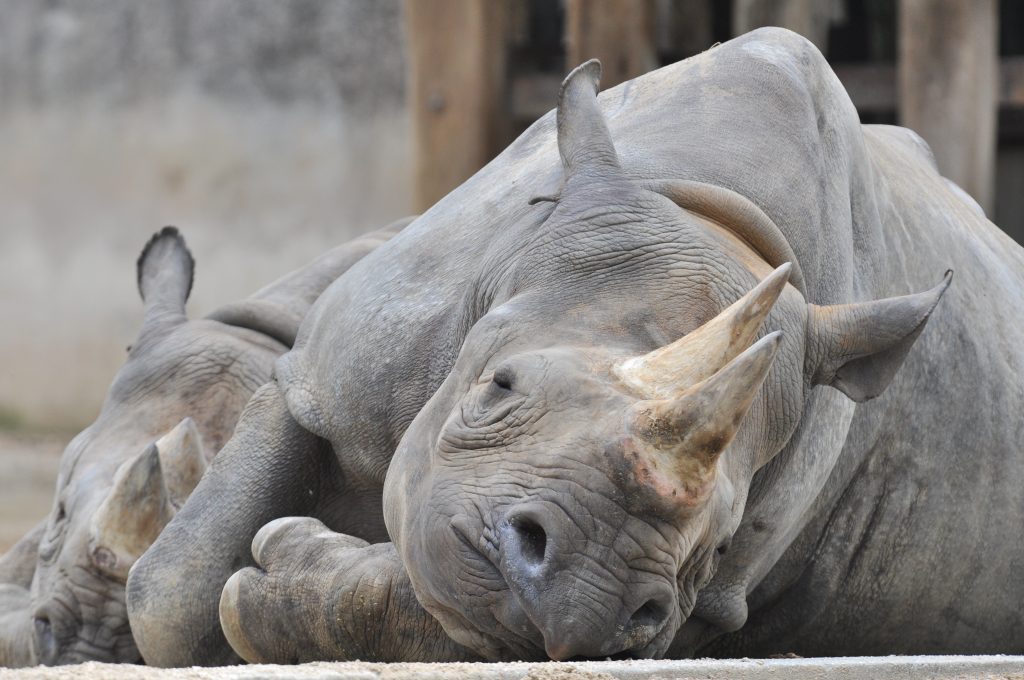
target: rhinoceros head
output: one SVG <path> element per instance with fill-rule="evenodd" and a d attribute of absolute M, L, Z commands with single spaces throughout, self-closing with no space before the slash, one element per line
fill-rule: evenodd
<path fill-rule="evenodd" d="M 139 661 L 125 611 L 124 588 L 129 568 L 149 546 L 195 486 L 209 459 L 230 435 L 235 421 L 248 396 L 267 372 L 279 349 L 261 351 L 237 338 L 216 330 L 213 321 L 186 321 L 184 307 L 192 282 L 193 260 L 176 230 L 167 227 L 150 241 L 138 262 L 139 288 L 145 304 L 144 322 L 127 360 L 115 377 L 98 419 L 70 442 L 63 456 L 54 504 L 41 543 L 31 591 L 32 603 L 27 615 L 33 627 L 33 655 L 38 663 L 52 664 L 91 660 L 130 662 Z"/>
<path fill-rule="evenodd" d="M 497 300 L 469 331 L 452 373 L 407 430 L 390 466 L 385 488 L 385 519 L 420 600 L 456 641 L 493 658 L 656 656 L 664 653 L 714 571 L 740 522 L 752 474 L 781 450 L 798 425 L 803 406 L 814 384 L 831 384 L 858 401 L 877 395 L 889 382 L 944 288 L 904 298 L 837 307 L 814 307 L 790 281 L 795 265 L 767 262 L 709 220 L 647 190 L 623 174 L 595 95 L 600 66 L 592 61 L 575 70 L 565 81 L 557 112 L 558 146 L 566 176 L 555 208 L 521 261 L 529 260 L 527 275 L 511 274 L 503 284 L 508 296 Z"/>

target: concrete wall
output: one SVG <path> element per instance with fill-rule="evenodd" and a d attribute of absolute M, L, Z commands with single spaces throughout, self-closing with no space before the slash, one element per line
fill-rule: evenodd
<path fill-rule="evenodd" d="M 199 316 L 222 302 L 241 297 L 332 245 L 408 213 L 411 204 L 400 4 L 395 0 L 0 0 L 0 358 L 0 423 L 72 429 L 92 419 L 136 329 L 142 312 L 134 281 L 134 259 L 151 233 L 166 223 L 180 226 L 198 262 L 190 312 Z"/>

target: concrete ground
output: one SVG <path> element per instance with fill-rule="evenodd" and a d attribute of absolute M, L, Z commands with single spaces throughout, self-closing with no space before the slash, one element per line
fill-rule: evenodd
<path fill-rule="evenodd" d="M 848 680 L 912 680 L 933 679 L 954 680 L 983 679 L 1024 680 L 1024 656 L 931 656 L 895 657 L 805 659 L 583 662 L 575 663 L 425 664 L 317 663 L 298 666 L 246 666 L 163 670 L 137 666 L 90 663 L 77 666 L 0 670 L 0 680 L 69 680 L 81 678 L 112 680 L 139 678 L 143 680 L 399 680 L 666 680 L 817 680 L 821 678 Z"/>

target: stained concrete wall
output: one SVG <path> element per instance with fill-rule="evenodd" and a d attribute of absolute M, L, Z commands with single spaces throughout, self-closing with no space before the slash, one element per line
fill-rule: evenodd
<path fill-rule="evenodd" d="M 190 310 L 195 316 L 248 293 L 332 245 L 408 213 L 411 201 L 407 122 L 403 107 L 404 58 L 399 0 L 0 0 L 0 358 L 0 422 L 73 428 L 92 419 L 138 325 L 142 311 L 134 283 L 134 258 L 151 233 L 166 223 L 181 227 L 198 262 Z"/>

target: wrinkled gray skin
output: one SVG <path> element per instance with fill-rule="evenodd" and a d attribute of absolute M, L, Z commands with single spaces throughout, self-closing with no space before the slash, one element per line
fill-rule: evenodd
<path fill-rule="evenodd" d="M 187 321 L 184 307 L 193 279 L 193 260 L 178 232 L 170 226 L 154 236 L 138 260 L 138 280 L 146 311 L 141 331 L 113 382 L 98 419 L 70 442 L 62 458 L 53 510 L 48 518 L 0 559 L 0 666 L 71 663 L 83 661 L 138 662 L 140 658 L 130 632 L 124 601 L 124 584 L 129 569 L 188 495 L 205 466 L 229 438 L 245 404 L 257 388 L 269 379 L 275 359 L 291 346 L 300 321 L 316 297 L 336 277 L 390 236 L 390 232 L 377 232 L 334 249 L 246 299 L 221 307 L 204 319 Z M 151 444 L 180 423 L 199 437 L 183 459 L 165 447 L 157 453 Z"/>
<path fill-rule="evenodd" d="M 158 665 L 260 661 L 344 658 L 417 660 L 632 656 L 1022 652 L 1024 583 L 1012 571 L 1024 557 L 1019 535 L 1024 506 L 1021 468 L 1024 254 L 939 174 L 925 144 L 909 130 L 862 125 L 838 80 L 813 45 L 784 29 L 762 29 L 608 91 L 595 101 L 592 63 L 569 75 L 555 117 L 546 115 L 498 158 L 328 289 L 303 323 L 295 348 L 277 362 L 276 381 L 260 388 L 213 469 L 129 577 L 127 606 L 145 660 Z M 703 428 L 683 410 L 660 430 L 637 424 L 658 405 L 619 378 L 622 361 L 684 340 L 788 259 L 789 280 L 749 349 L 772 366 L 748 413 L 724 412 L 740 427 L 733 440 L 651 450 L 652 433 Z M 684 361 L 660 377 L 699 368 Z"/>

